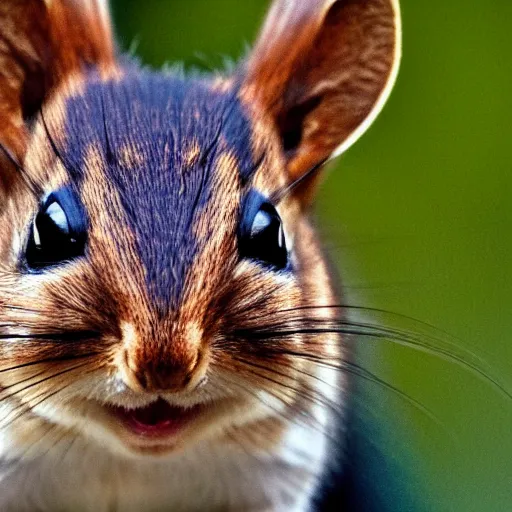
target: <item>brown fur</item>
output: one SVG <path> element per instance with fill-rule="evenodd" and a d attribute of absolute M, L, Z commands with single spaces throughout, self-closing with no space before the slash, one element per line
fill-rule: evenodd
<path fill-rule="evenodd" d="M 247 72 L 242 95 L 258 114 L 266 112 L 281 137 L 298 123 L 302 124 L 300 145 L 289 150 L 286 155 L 288 171 L 292 178 L 297 178 L 319 162 L 329 157 L 364 121 L 374 108 L 389 79 L 397 51 L 395 7 L 389 0 L 310 1 L 299 3 L 288 0 L 282 0 L 274 4 L 251 57 L 247 64 Z"/>
<path fill-rule="evenodd" d="M 390 88 L 399 55 L 399 20 L 395 0 L 276 0 L 252 55 L 231 77 L 172 83 L 171 94 L 158 92 L 170 78 L 151 75 L 117 63 L 109 20 L 102 0 L 6 0 L 0 5 L 0 142 L 4 150 L 0 166 L 0 180 L 5 199 L 0 214 L 0 352 L 0 404 L 7 416 L 0 423 L 0 460 L 13 469 L 5 481 L 0 471 L 0 509 L 14 510 L 9 491 L 37 476 L 37 497 L 27 492 L 16 501 L 19 510 L 79 510 L 105 510 L 111 500 L 122 511 L 149 509 L 193 510 L 306 509 L 325 463 L 327 436 L 334 410 L 343 410 L 348 379 L 341 369 L 350 349 L 333 327 L 339 319 L 338 310 L 327 307 L 340 301 L 320 244 L 304 210 L 315 188 L 312 179 L 296 190 L 292 184 L 312 168 L 325 162 L 375 115 Z M 36 272 L 23 260 L 33 223 L 47 193 L 69 187 L 87 214 L 87 242 L 82 256 Z M 252 189 L 273 201 L 282 223 L 291 261 L 285 270 L 240 255 L 239 231 L 246 196 Z M 110 411 L 115 405 L 131 409 L 147 406 L 158 398 L 182 408 L 202 406 L 200 416 L 186 428 L 175 443 L 138 439 L 127 431 Z M 291 462 L 295 432 L 303 427 L 315 439 L 306 463 Z M 76 476 L 73 491 L 45 480 L 45 465 L 59 459 L 61 483 Z M 139 467 L 163 476 L 139 491 Z M 95 481 L 86 454 L 99 460 L 106 476 Z"/>
<path fill-rule="evenodd" d="M 101 65 L 104 70 L 114 65 L 114 51 L 109 20 L 101 10 L 99 2 L 88 0 L 81 2 L 70 0 L 54 0 L 46 2 L 42 0 L 4 0 L 0 6 L 0 18 L 2 25 L 0 32 L 0 108 L 0 117 L 3 121 L 0 130 L 0 141 L 9 146 L 13 154 L 21 159 L 26 151 L 29 134 L 24 122 L 36 113 L 38 107 L 52 89 L 72 74 L 90 65 Z M 12 184 L 13 175 L 4 171 L 0 176 L 5 188 Z M 3 154 L 0 163 L 5 167 L 9 167 Z"/>

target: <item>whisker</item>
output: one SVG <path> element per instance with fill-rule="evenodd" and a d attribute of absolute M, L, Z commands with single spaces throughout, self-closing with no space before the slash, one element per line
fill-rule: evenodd
<path fill-rule="evenodd" d="M 60 427 L 54 424 L 50 424 L 45 430 L 45 432 L 41 435 L 23 451 L 23 454 L 19 458 L 23 460 L 30 456 L 31 451 L 37 450 L 37 446 L 45 443 L 48 437 L 61 429 Z M 45 456 L 57 445 L 59 441 L 65 437 L 65 433 L 60 436 L 58 440 L 53 442 L 50 448 L 41 455 Z"/>
<path fill-rule="evenodd" d="M 48 381 L 59 376 L 66 374 L 73 370 L 84 367 L 90 364 L 90 361 L 76 365 L 70 368 L 67 368 L 51 375 L 47 376 L 42 379 L 35 382 L 12 393 L 5 395 L 2 393 L 6 390 L 11 389 L 22 384 L 47 373 L 47 371 L 43 371 L 22 380 L 14 384 L 7 386 L 1 388 L 0 395 L 0 400 L 5 400 L 13 397 L 33 387 Z"/>
<path fill-rule="evenodd" d="M 280 324 L 274 324 L 252 329 L 235 331 L 233 334 L 242 338 L 264 341 L 288 338 L 298 334 L 305 335 L 340 334 L 356 335 L 359 340 L 361 336 L 384 340 L 423 352 L 451 363 L 471 372 L 481 380 L 490 384 L 504 396 L 512 400 L 512 396 L 505 386 L 487 373 L 479 364 L 465 359 L 461 356 L 446 349 L 425 344 L 420 336 L 416 336 L 399 330 L 364 323 L 330 319 L 308 318 L 306 319 L 293 319 L 293 323 L 288 321 L 288 325 L 284 322 Z M 327 346 L 321 340 L 318 346 Z M 295 323 L 300 325 L 295 327 Z"/>
<path fill-rule="evenodd" d="M 67 429 L 62 429 L 62 433 L 52 444 L 41 457 L 45 457 L 59 445 L 64 439 L 70 435 L 70 431 L 66 430 Z M 74 434 L 73 439 L 77 438 Z"/>
<path fill-rule="evenodd" d="M 376 374 L 356 363 L 349 361 L 344 361 L 340 363 L 331 363 L 306 353 L 302 353 L 294 352 L 294 358 L 303 359 L 322 367 L 348 373 L 356 377 L 360 378 L 389 392 L 424 415 L 431 421 L 443 430 L 456 442 L 451 431 L 448 430 L 445 425 L 435 413 L 416 399 L 407 393 L 376 375 Z M 303 369 L 297 369 L 297 371 L 302 373 Z M 312 376 L 308 372 L 306 376 Z"/>
<path fill-rule="evenodd" d="M 324 159 L 304 173 L 285 187 L 276 191 L 272 194 L 270 199 L 273 204 L 277 205 L 286 197 L 304 182 L 309 178 L 313 176 L 318 172 L 323 169 L 328 159 Z"/>
<path fill-rule="evenodd" d="M 10 415 L 17 410 L 22 409 L 21 413 L 17 414 L 14 418 L 6 418 L 3 420 L 10 420 L 0 422 L 0 428 L 5 428 L 11 425 L 25 415 L 31 412 L 35 408 L 64 390 L 70 386 L 67 384 L 45 396 L 44 396 L 46 392 L 42 392 L 38 394 L 31 398 L 31 400 L 36 399 L 42 396 L 44 397 L 34 404 L 27 404 L 22 402 L 9 413 Z M 80 366 L 71 368 L 56 375 L 50 378 L 56 378 L 56 377 L 80 368 L 87 366 L 86 364 Z M 84 373 L 91 373 L 98 370 L 102 365 L 100 366 Z"/>
<path fill-rule="evenodd" d="M 325 432 L 325 428 L 321 425 L 318 425 L 318 420 L 309 414 L 309 411 L 300 411 L 305 413 L 299 419 L 291 414 L 294 411 L 289 411 L 289 404 L 283 400 L 283 398 L 271 390 L 265 388 L 265 393 L 266 393 L 284 405 L 288 410 L 283 411 L 263 400 L 263 398 L 245 383 L 240 381 L 228 378 L 223 374 L 222 379 L 233 385 L 247 394 L 253 397 L 265 407 L 274 413 L 279 418 L 281 418 L 300 427 L 315 428 L 324 435 L 330 436 Z M 316 423 L 316 428 L 311 422 Z M 331 441 L 336 442 L 334 438 Z M 306 418 L 310 421 L 306 422 Z M 228 370 L 232 370 L 230 367 Z"/>
<path fill-rule="evenodd" d="M 42 194 L 42 190 L 40 186 L 34 181 L 30 175 L 14 155 L 1 141 L 0 144 L 0 149 L 11 163 L 17 170 L 20 174 L 23 180 L 34 196 L 38 197 Z"/>
<path fill-rule="evenodd" d="M 80 439 L 80 435 L 74 435 L 70 441 L 70 442 L 66 448 L 64 449 L 60 459 L 62 463 L 63 463 L 67 456 L 72 450 L 75 443 Z"/>
<path fill-rule="evenodd" d="M 5 368 L 0 368 L 0 373 L 3 373 L 12 371 L 41 364 L 56 363 L 60 362 L 71 361 L 79 359 L 89 358 L 99 354 L 99 352 L 91 352 L 84 354 L 58 357 L 54 357 L 37 360 L 24 363 L 18 365 Z"/>
<path fill-rule="evenodd" d="M 480 361 L 480 363 L 487 364 L 482 357 L 460 345 L 464 341 L 449 333 L 427 322 L 411 317 L 407 315 L 378 308 L 344 304 L 330 304 L 328 305 L 303 305 L 293 308 L 281 310 L 280 313 L 285 313 L 301 311 L 322 310 L 350 310 L 371 313 L 376 313 L 401 320 L 405 320 L 423 328 L 426 328 L 434 332 L 449 338 L 449 340 L 444 340 L 438 337 L 426 334 L 422 334 L 421 336 L 441 344 L 445 344 L 462 351 L 466 354 Z M 402 329 L 402 331 L 411 334 L 419 334 L 418 332 L 407 329 Z M 378 327 L 383 327 L 382 325 L 372 324 L 366 324 Z"/>
<path fill-rule="evenodd" d="M 8 304 L 1 304 L 1 308 L 7 310 L 18 311 L 31 313 L 35 314 L 39 314 L 42 312 L 39 310 L 33 309 L 23 306 Z"/>
<path fill-rule="evenodd" d="M 368 370 L 354 363 L 346 361 L 336 364 L 330 363 L 318 357 L 314 357 L 307 353 L 292 352 L 285 349 L 277 351 L 279 355 L 291 355 L 296 359 L 306 360 L 320 366 L 342 372 L 346 372 L 363 379 L 384 389 L 390 392 L 425 415 L 432 421 L 445 430 L 444 425 L 434 413 L 418 401 L 398 388 L 380 378 Z M 308 398 L 320 405 L 328 407 L 333 412 L 340 413 L 340 406 L 321 396 L 316 392 L 313 396 L 309 395 Z M 293 370 L 306 376 L 311 378 L 315 378 L 324 384 L 329 384 L 322 379 L 292 365 Z M 240 360 L 245 364 L 269 371 L 268 367 L 244 360 Z M 281 382 L 271 379 L 264 375 L 257 373 L 260 378 L 264 378 L 277 385 L 283 385 Z M 302 396 L 302 391 L 296 388 L 292 388 L 298 393 Z M 278 371 L 277 375 L 287 376 Z M 315 391 L 308 388 L 308 392 Z M 272 360 L 272 355 L 267 357 Z M 341 389 L 336 387 L 338 391 Z"/>
<path fill-rule="evenodd" d="M 95 339 L 98 337 L 99 333 L 91 331 L 61 331 L 63 332 L 50 333 L 17 334 L 0 334 L 0 340 L 5 341 L 27 340 L 40 341 L 57 341 L 63 343 L 77 341 L 85 341 L 91 339 Z"/>
<path fill-rule="evenodd" d="M 330 310 L 337 310 L 342 311 L 347 309 L 352 310 L 377 313 L 409 321 L 443 335 L 453 340 L 457 340 L 462 344 L 462 340 L 456 338 L 444 331 L 432 325 L 427 323 L 402 314 L 387 311 L 382 309 L 359 306 L 354 306 L 342 304 L 334 305 L 303 305 L 292 308 L 281 310 L 279 314 L 293 313 L 301 311 Z M 405 334 L 411 336 L 415 336 L 419 339 L 427 339 L 434 342 L 434 348 L 436 345 L 446 345 L 463 353 L 461 357 L 471 357 L 483 366 L 489 366 L 487 362 L 482 357 L 452 341 L 445 340 L 428 334 L 421 334 L 416 331 L 408 329 L 388 327 L 378 324 L 357 322 L 346 319 L 338 319 L 337 322 L 342 322 L 348 325 L 362 326 L 370 328 L 383 330 L 387 328 L 388 332 Z M 304 319 L 295 317 L 294 321 L 324 321 L 328 320 L 332 321 L 335 319 L 322 319 L 312 318 Z"/>
<path fill-rule="evenodd" d="M 0 422 L 0 428 L 6 428 L 13 424 L 13 423 L 32 411 L 33 409 L 41 404 L 48 399 L 67 388 L 69 386 L 65 384 L 65 386 L 47 396 L 46 396 L 35 404 L 29 405 L 22 403 L 13 409 L 9 414 L 11 414 L 16 411 L 22 409 L 21 413 L 17 414 L 13 419 L 8 417 L 3 420 L 9 419 L 9 421 L 4 421 Z M 45 392 L 42 392 L 33 398 L 38 398 L 45 395 Z"/>
<path fill-rule="evenodd" d="M 66 161 L 62 153 L 59 149 L 53 137 L 52 136 L 45 118 L 42 105 L 39 111 L 45 133 L 53 152 L 57 158 L 61 163 L 66 170 L 70 170 L 74 172 L 76 171 L 73 165 L 69 165 Z"/>
<path fill-rule="evenodd" d="M 307 387 L 308 395 L 304 395 L 304 389 L 289 384 L 275 379 L 254 370 L 248 369 L 252 374 L 266 380 L 271 383 L 285 388 L 290 391 L 301 396 L 306 396 L 318 405 L 325 406 L 329 408 L 332 408 L 339 412 L 339 406 L 333 407 L 333 404 L 318 393 L 319 396 L 309 395 L 309 391 L 315 391 L 308 388 Z M 289 375 L 283 372 L 272 369 L 268 366 L 264 366 L 257 363 L 237 356 L 233 356 L 234 360 L 246 366 L 265 371 L 288 380 L 288 381 L 295 382 L 295 380 Z M 292 367 L 295 372 L 301 372 L 304 376 L 308 375 L 307 373 L 303 372 L 298 368 Z M 325 384 L 330 384 L 319 378 L 317 379 Z"/>
<path fill-rule="evenodd" d="M 116 163 L 116 159 L 114 151 L 109 137 L 107 124 L 106 117 L 106 110 L 105 105 L 104 94 L 103 90 L 99 94 L 100 98 L 102 115 L 103 130 L 104 132 L 105 148 L 105 152 L 106 160 L 107 164 L 111 166 Z"/>

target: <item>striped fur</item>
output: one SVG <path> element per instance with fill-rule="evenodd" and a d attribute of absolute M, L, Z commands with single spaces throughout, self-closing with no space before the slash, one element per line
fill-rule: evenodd
<path fill-rule="evenodd" d="M 188 78 L 140 69 L 137 65 L 117 58 L 106 4 L 101 0 L 4 0 L 0 8 L 0 141 L 3 151 L 0 163 L 0 224 L 0 446 L 0 511 L 312 510 L 312 498 L 326 467 L 330 432 L 342 414 L 349 382 L 339 365 L 349 358 L 349 345 L 337 334 L 311 330 L 318 322 L 331 325 L 339 319 L 335 310 L 317 307 L 338 303 L 339 295 L 306 210 L 316 180 L 308 180 L 291 192 L 288 185 L 348 146 L 380 111 L 396 75 L 400 26 L 396 0 L 276 0 L 252 55 L 231 77 Z M 48 194 L 64 188 L 73 194 L 85 215 L 87 241 L 84 256 L 37 272 L 26 267 L 25 252 L 33 221 Z M 240 255 L 238 238 L 245 196 L 253 189 L 276 202 L 290 255 L 290 267 L 279 271 Z M 202 406 L 202 412 L 173 443 L 135 439 L 108 411 L 116 405 L 130 409 L 146 406 L 159 398 L 182 408 Z"/>

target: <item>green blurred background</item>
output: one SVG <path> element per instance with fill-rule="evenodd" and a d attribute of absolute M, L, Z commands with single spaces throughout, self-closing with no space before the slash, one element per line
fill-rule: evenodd
<path fill-rule="evenodd" d="M 338 161 L 320 195 L 317 208 L 327 245 L 344 278 L 348 304 L 384 309 L 431 324 L 435 330 L 396 316 L 368 314 L 367 319 L 414 330 L 432 338 L 439 349 L 449 348 L 470 362 L 483 357 L 486 372 L 512 390 L 512 316 L 508 311 L 512 289 L 510 270 L 512 262 L 512 175 L 510 166 L 512 95 L 512 2 L 508 0 L 402 0 L 404 27 L 404 58 L 399 81 L 388 105 L 366 136 Z M 361 338 L 357 343 L 360 363 L 423 405 L 430 414 L 382 387 L 360 382 L 355 405 L 358 420 L 357 465 L 367 510 L 512 511 L 512 400 L 462 366 L 427 353 L 370 338 Z M 224 57 L 239 58 L 253 39 L 269 2 L 260 0 L 112 0 L 119 39 L 124 49 L 134 48 L 145 63 L 157 66 L 178 60 L 188 67 L 211 69 L 224 65 Z"/>

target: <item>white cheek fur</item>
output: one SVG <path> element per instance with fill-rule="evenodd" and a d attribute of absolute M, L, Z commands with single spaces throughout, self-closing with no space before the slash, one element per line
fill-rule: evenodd
<path fill-rule="evenodd" d="M 14 471 L 0 470 L 0 491 L 6 484 L 10 491 L 0 493 L 0 510 L 10 510 L 7 505 L 11 490 L 16 489 L 28 500 L 26 506 L 18 499 L 19 511 L 31 511 L 35 500 L 41 510 L 52 512 L 56 503 L 62 503 L 69 499 L 77 500 L 88 511 L 104 510 L 106 493 L 117 493 L 115 481 L 123 481 L 123 495 L 116 498 L 123 505 L 121 510 L 136 512 L 132 505 L 143 494 L 148 503 L 159 509 L 163 503 L 174 503 L 179 509 L 179 502 L 174 501 L 177 494 L 183 503 L 192 504 L 196 501 L 198 509 L 204 509 L 200 502 L 207 498 L 209 504 L 218 499 L 220 504 L 226 501 L 226 492 L 235 500 L 247 500 L 251 493 L 247 488 L 249 481 L 263 492 L 260 497 L 252 496 L 257 501 L 264 500 L 275 504 L 282 503 L 280 510 L 305 510 L 325 454 L 325 438 L 320 429 L 292 426 L 288 429 L 274 457 L 253 458 L 242 452 L 208 443 L 186 452 L 152 462 L 127 456 L 126 450 L 105 430 L 83 419 L 64 414 L 60 402 L 37 407 L 35 411 L 47 418 L 69 427 L 71 431 L 88 430 L 88 436 L 65 436 L 57 441 L 50 437 L 46 446 L 43 442 L 38 448 L 43 456 L 17 463 Z M 12 453 L 17 434 L 8 430 L 0 430 L 1 459 L 7 455 L 12 460 L 24 453 L 25 447 L 20 445 L 16 454 Z M 300 481 L 304 494 L 293 504 L 281 501 L 287 492 L 292 492 L 290 481 Z M 270 406 L 283 408 L 283 404 L 262 391 L 258 397 Z M 320 410 L 313 412 L 323 427 L 328 418 Z M 27 482 L 31 481 L 32 495 L 22 491 Z M 143 471 L 153 476 L 150 482 L 141 475 Z M 50 479 L 39 479 L 40 474 L 50 475 Z M 0 412 L 6 411 L 10 407 L 4 406 Z M 45 428 L 36 424 L 42 433 Z M 96 386 L 91 382 L 88 386 L 92 389 Z M 108 474 L 107 482 L 101 475 Z M 219 479 L 219 474 L 224 474 L 224 479 Z M 202 482 L 203 489 L 196 487 Z M 142 492 L 141 484 L 147 486 Z M 249 493 L 242 497 L 242 491 Z M 222 450 L 222 456 L 217 451 Z"/>

